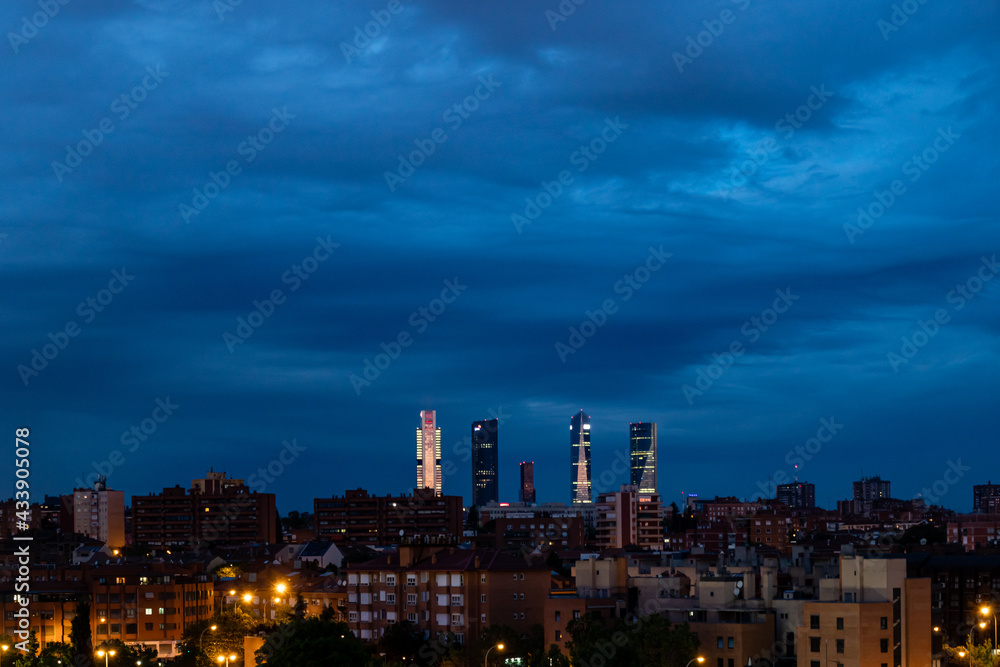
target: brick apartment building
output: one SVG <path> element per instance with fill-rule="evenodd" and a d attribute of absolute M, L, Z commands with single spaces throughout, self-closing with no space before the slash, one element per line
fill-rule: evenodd
<path fill-rule="evenodd" d="M 209 545 L 235 545 L 253 543 L 275 543 L 278 537 L 278 519 L 274 494 L 252 492 L 248 486 L 229 486 L 212 493 L 200 493 L 196 489 L 186 490 L 178 486 L 163 489 L 162 493 L 132 497 L 132 535 L 134 545 L 150 548 L 195 547 Z"/>
<path fill-rule="evenodd" d="M 348 623 L 355 635 L 364 640 L 377 640 L 390 624 L 410 620 L 428 639 L 442 633 L 453 633 L 463 642 L 478 636 L 483 629 L 494 624 L 508 625 L 518 633 L 526 633 L 542 616 L 550 585 L 550 568 L 542 562 L 491 550 L 464 550 L 433 545 L 403 545 L 395 552 L 347 569 L 347 605 Z"/>
<path fill-rule="evenodd" d="M 462 498 L 458 496 L 436 495 L 433 489 L 415 489 L 411 495 L 389 496 L 370 496 L 365 489 L 346 490 L 344 497 L 314 498 L 314 523 L 317 540 L 330 540 L 341 546 L 363 545 L 372 546 L 384 546 L 397 544 L 401 537 L 408 539 L 420 538 L 454 540 L 461 538 L 463 518 Z"/>
<path fill-rule="evenodd" d="M 99 567 L 37 567 L 32 569 L 28 593 L 31 597 L 29 629 L 35 631 L 42 649 L 51 642 L 68 642 L 78 602 L 84 600 L 91 602 L 90 620 L 93 644 L 110 639 L 119 639 L 131 644 L 144 644 L 158 651 L 160 658 L 171 658 L 177 655 L 177 646 L 187 625 L 211 618 L 212 612 L 213 585 L 198 566 L 190 567 L 167 564 L 112 564 Z M 14 599 L 14 578 L 5 575 L 0 585 L 0 613 L 3 619 L 3 632 L 12 635 L 17 625 L 14 613 L 22 607 Z"/>

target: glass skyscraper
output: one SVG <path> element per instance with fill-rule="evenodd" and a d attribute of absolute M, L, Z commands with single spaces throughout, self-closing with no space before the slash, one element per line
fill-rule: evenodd
<path fill-rule="evenodd" d="M 571 503 L 576 504 L 592 503 L 591 492 L 590 417 L 581 411 L 572 417 L 570 425 L 571 463 Z"/>
<path fill-rule="evenodd" d="M 638 488 L 640 494 L 657 494 L 657 466 L 656 462 L 657 444 L 656 423 L 643 423 L 630 423 L 630 483 Z"/>
<path fill-rule="evenodd" d="M 499 502 L 498 493 L 498 419 L 473 422 L 471 435 L 472 447 L 472 500 L 473 504 L 481 507 L 491 501 Z"/>

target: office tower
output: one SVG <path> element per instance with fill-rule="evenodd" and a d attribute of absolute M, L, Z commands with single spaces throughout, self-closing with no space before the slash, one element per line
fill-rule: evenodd
<path fill-rule="evenodd" d="M 776 500 L 792 508 L 815 508 L 815 485 L 811 483 L 801 482 L 795 482 L 793 483 L 783 484 L 777 485 L 776 494 Z"/>
<path fill-rule="evenodd" d="M 441 437 L 440 428 L 436 427 L 436 410 L 425 410 L 420 412 L 421 425 L 416 429 L 417 455 L 417 489 L 433 489 L 437 495 L 441 495 L 442 491 L 441 466 Z"/>
<path fill-rule="evenodd" d="M 535 503 L 536 499 L 535 490 L 533 482 L 533 462 L 522 462 L 520 465 L 520 492 L 519 501 L 523 503 Z"/>
<path fill-rule="evenodd" d="M 878 475 L 873 477 L 863 477 L 861 481 L 857 481 L 853 482 L 853 500 L 868 502 L 881 499 L 890 498 L 890 481 L 881 479 Z"/>
<path fill-rule="evenodd" d="M 630 453 L 631 485 L 637 487 L 639 494 L 657 494 L 657 465 L 656 460 L 657 446 L 656 423 L 630 423 Z"/>
<path fill-rule="evenodd" d="M 480 507 L 491 501 L 498 503 L 498 419 L 493 419 L 473 422 L 471 435 L 472 449 L 472 504 Z"/>
<path fill-rule="evenodd" d="M 591 442 L 590 433 L 590 417 L 581 411 L 572 417 L 570 427 L 571 461 L 571 500 L 572 504 L 591 503 L 591 467 L 590 446 Z"/>

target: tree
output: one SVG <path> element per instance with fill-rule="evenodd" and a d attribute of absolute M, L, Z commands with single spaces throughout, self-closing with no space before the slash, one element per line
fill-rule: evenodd
<path fill-rule="evenodd" d="M 474 504 L 470 507 L 465 525 L 465 530 L 478 531 L 480 527 L 479 524 L 480 514 L 478 506 Z"/>
<path fill-rule="evenodd" d="M 178 649 L 182 656 L 174 661 L 180 660 L 181 666 L 207 665 L 212 664 L 216 656 L 234 653 L 242 654 L 243 648 L 243 638 L 256 632 L 263 623 L 257 618 L 240 610 L 225 612 L 205 621 L 188 625 Z M 216 630 L 210 630 L 211 625 L 216 625 Z"/>
<path fill-rule="evenodd" d="M 271 667 L 328 667 L 333 664 L 342 667 L 364 667 L 371 663 L 371 656 L 361 641 L 354 636 L 347 624 L 325 620 L 318 617 L 312 617 L 299 621 L 283 624 L 266 637 L 264 646 L 256 652 L 256 665 Z"/>
<path fill-rule="evenodd" d="M 967 641 L 966 645 L 958 647 L 952 647 L 946 644 L 943 647 L 943 651 L 950 661 L 958 665 L 967 665 L 971 667 L 1000 667 L 1000 656 L 994 655 L 992 640 L 987 639 L 984 643 L 978 645 L 974 644 L 971 637 Z"/>
<path fill-rule="evenodd" d="M 38 662 L 38 667 L 60 667 L 60 665 L 73 665 L 73 653 L 71 644 L 63 642 L 49 642 L 39 655 Z"/>
<path fill-rule="evenodd" d="M 411 664 L 415 662 L 421 647 L 424 643 L 422 634 L 413 623 L 405 620 L 388 627 L 378 643 L 378 652 L 384 654 L 386 661 L 391 662 L 403 662 L 408 660 Z"/>
<path fill-rule="evenodd" d="M 71 623 L 70 642 L 74 658 L 74 664 L 87 665 L 92 662 L 93 650 L 91 641 L 90 608 L 89 602 L 81 601 L 76 604 L 74 616 Z"/>
<path fill-rule="evenodd" d="M 119 639 L 109 639 L 101 642 L 94 650 L 115 650 L 115 663 L 121 665 L 133 665 L 140 661 L 144 664 L 153 664 L 158 655 L 156 650 L 142 644 L 128 644 Z"/>
<path fill-rule="evenodd" d="M 560 650 L 556 644 L 551 644 L 547 653 L 545 654 L 544 659 L 541 663 L 543 667 L 551 665 L 551 667 L 570 667 L 570 663 L 568 659 Z"/>

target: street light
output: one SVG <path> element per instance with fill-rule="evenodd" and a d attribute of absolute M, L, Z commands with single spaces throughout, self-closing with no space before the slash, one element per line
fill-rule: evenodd
<path fill-rule="evenodd" d="M 115 655 L 115 650 L 110 650 L 106 651 L 102 649 L 97 651 L 97 657 L 105 657 L 105 663 L 106 667 L 108 667 L 108 661 L 110 657 Z"/>
<path fill-rule="evenodd" d="M 994 614 L 989 606 L 982 606 L 979 611 L 982 615 L 987 616 L 992 616 L 994 621 L 994 634 L 993 653 L 996 654 L 1000 650 L 997 646 L 997 622 L 996 615 Z"/>
<path fill-rule="evenodd" d="M 703 656 L 699 656 L 689 661 L 685 667 L 690 667 L 691 664 L 697 661 L 700 665 L 701 664 L 705 662 L 705 658 Z"/>
<path fill-rule="evenodd" d="M 2 658 L 3 652 L 5 652 L 9 649 L 9 645 L 3 644 L 5 645 L 0 646 L 0 665 L 2 665 Z"/>
<path fill-rule="evenodd" d="M 500 651 L 504 651 L 504 646 L 501 642 L 495 646 L 490 647 L 487 651 L 484 661 L 484 667 L 488 667 L 488 657 L 490 652 L 495 648 L 499 649 Z"/>
<path fill-rule="evenodd" d="M 221 665 L 224 661 L 226 667 L 230 667 L 229 666 L 230 659 L 236 661 L 237 657 L 234 653 L 229 655 L 221 655 L 217 656 L 217 660 Z"/>
<path fill-rule="evenodd" d="M 199 640 L 199 648 L 203 653 L 203 637 L 206 631 L 210 630 L 214 631 L 217 629 L 217 625 L 212 625 L 207 627 L 200 633 Z"/>

